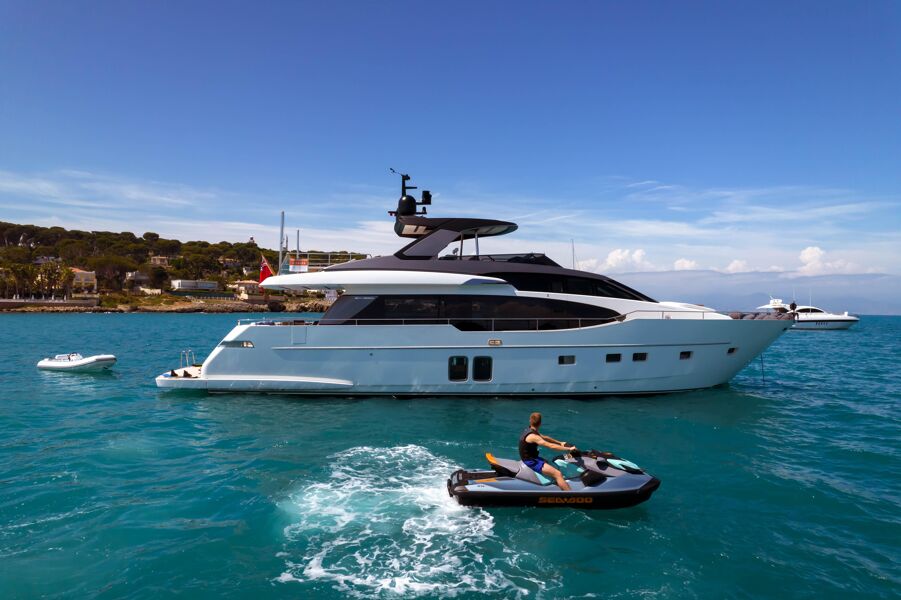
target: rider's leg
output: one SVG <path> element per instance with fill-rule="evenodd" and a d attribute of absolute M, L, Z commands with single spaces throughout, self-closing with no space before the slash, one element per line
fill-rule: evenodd
<path fill-rule="evenodd" d="M 559 470 L 546 463 L 542 467 L 542 473 L 547 476 L 555 480 L 556 483 L 562 490 L 567 491 L 571 489 Z"/>

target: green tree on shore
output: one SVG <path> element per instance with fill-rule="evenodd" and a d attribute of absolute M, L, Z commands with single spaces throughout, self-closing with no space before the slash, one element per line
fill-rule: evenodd
<path fill-rule="evenodd" d="M 95 271 L 100 288 L 109 291 L 122 291 L 127 272 L 139 270 L 150 277 L 150 286 L 164 289 L 169 279 L 212 279 L 222 283 L 255 276 L 243 274 L 244 268 L 255 273 L 259 266 L 261 253 L 276 268 L 278 251 L 261 248 L 254 242 L 232 243 L 228 242 L 182 241 L 163 238 L 155 232 L 147 231 L 139 236 L 131 232 L 115 232 L 68 230 L 61 227 L 43 227 L 0 222 L 0 297 L 70 294 L 73 276 L 69 267 Z M 61 262 L 52 261 L 55 266 L 36 267 L 35 260 L 43 256 L 58 258 Z M 163 256 L 169 259 L 169 267 L 151 264 L 152 256 Z M 353 254 L 347 258 L 361 258 L 361 254 Z"/>

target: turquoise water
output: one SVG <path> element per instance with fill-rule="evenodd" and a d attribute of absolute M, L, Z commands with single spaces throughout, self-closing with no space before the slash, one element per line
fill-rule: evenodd
<path fill-rule="evenodd" d="M 897 597 L 901 584 L 901 317 L 866 317 L 849 332 L 788 332 L 766 353 L 763 380 L 759 362 L 750 366 L 727 388 L 669 396 L 584 400 L 314 399 L 245 395 L 212 396 L 165 393 L 154 388 L 153 376 L 177 364 L 179 348 L 192 347 L 204 355 L 236 321 L 232 315 L 27 314 L 0 316 L 0 594 L 4 598 L 57 597 L 146 598 L 178 592 L 203 597 L 469 596 L 483 591 L 505 597 Z M 664 482 L 653 498 L 639 507 L 617 511 L 459 508 L 447 496 L 443 483 L 453 468 L 483 466 L 483 451 L 513 456 L 518 433 L 532 410 L 544 412 L 546 433 L 587 446 L 613 450 L 641 465 Z M 46 354 L 115 352 L 121 360 L 111 376 L 39 373 L 33 365 Z"/>

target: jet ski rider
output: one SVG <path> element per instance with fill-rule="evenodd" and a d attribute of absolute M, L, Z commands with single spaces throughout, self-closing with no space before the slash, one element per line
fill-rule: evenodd
<path fill-rule="evenodd" d="M 519 440 L 519 452 L 521 460 L 531 469 L 553 479 L 562 490 L 567 491 L 571 489 L 559 470 L 548 464 L 544 459 L 540 458 L 538 446 L 543 446 L 553 450 L 562 451 L 573 451 L 576 447 L 539 433 L 542 418 L 540 412 L 535 412 L 530 415 L 529 426 L 523 430 Z"/>

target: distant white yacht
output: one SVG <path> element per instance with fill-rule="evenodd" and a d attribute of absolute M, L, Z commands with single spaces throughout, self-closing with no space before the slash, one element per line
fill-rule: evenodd
<path fill-rule="evenodd" d="M 805 330 L 841 330 L 848 329 L 858 322 L 859 318 L 846 312 L 839 314 L 829 313 L 817 307 L 804 305 L 792 307 L 783 303 L 782 299 L 771 298 L 768 304 L 758 307 L 758 310 L 770 310 L 778 314 L 791 315 L 795 321 L 792 329 Z"/>
<path fill-rule="evenodd" d="M 395 254 L 335 265 L 321 271 L 271 276 L 260 285 L 269 290 L 340 290 L 344 292 L 318 322 L 273 319 L 237 324 L 201 364 L 177 368 L 156 377 L 158 387 L 223 392 L 266 392 L 320 395 L 449 395 L 472 396 L 517 395 L 588 395 L 659 393 L 705 388 L 726 383 L 792 325 L 791 317 L 777 314 L 729 316 L 699 305 L 657 301 L 604 275 L 564 268 L 542 253 L 480 254 L 479 240 L 516 231 L 516 223 L 476 218 L 429 218 L 418 207 L 431 204 L 431 194 L 425 190 L 420 201 L 407 194 L 409 176 L 402 175 L 402 194 L 395 212 L 395 233 L 413 240 Z M 471 242 L 475 254 L 463 255 L 465 241 Z"/>

